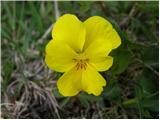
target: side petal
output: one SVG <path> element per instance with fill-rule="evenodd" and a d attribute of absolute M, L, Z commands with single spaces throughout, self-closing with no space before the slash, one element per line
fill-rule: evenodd
<path fill-rule="evenodd" d="M 62 41 L 62 43 L 66 43 L 77 52 L 81 52 L 85 41 L 85 28 L 82 22 L 75 16 L 71 14 L 66 14 L 62 16 L 61 16 L 54 25 L 54 27 L 52 31 L 52 36 L 55 40 Z"/>
<path fill-rule="evenodd" d="M 80 92 L 81 88 L 81 87 L 82 71 L 80 70 L 76 70 L 76 67 L 73 67 L 72 69 L 62 75 L 62 77 L 59 77 L 61 78 L 57 81 L 57 85 L 60 93 L 64 96 L 74 96 Z"/>
<path fill-rule="evenodd" d="M 121 40 L 119 36 L 112 26 L 112 24 L 110 22 L 103 18 L 98 16 L 94 16 L 89 18 L 84 22 L 84 24 L 86 28 L 86 40 L 84 45 L 84 49 L 86 49 L 89 45 L 90 44 L 95 40 L 99 38 L 105 39 L 107 44 L 107 41 L 112 43 L 112 48 L 114 49 L 118 47 L 121 43 Z"/>
<path fill-rule="evenodd" d="M 88 65 L 86 69 L 86 70 L 83 71 L 82 78 L 82 86 L 83 90 L 87 92 L 89 94 L 94 94 L 96 96 L 100 95 L 103 90 L 103 86 L 107 85 L 106 84 L 106 81 L 92 66 Z"/>
<path fill-rule="evenodd" d="M 87 59 L 89 59 L 88 63 L 89 61 L 89 65 L 90 64 L 95 67 L 96 70 L 99 71 L 105 71 L 109 69 L 112 65 L 113 61 L 113 58 L 107 55 L 111 52 L 112 48 L 112 47 L 111 43 L 106 44 L 103 42 L 107 42 L 103 39 L 101 39 L 93 41 L 85 51 L 86 52 L 84 52 Z"/>
<path fill-rule="evenodd" d="M 115 49 L 120 46 L 121 42 L 121 39 L 119 35 L 118 34 L 115 29 L 112 29 L 112 31 L 110 31 L 106 37 L 106 38 L 108 41 L 112 41 L 112 45 L 113 49 Z"/>
<path fill-rule="evenodd" d="M 73 59 L 76 55 L 77 57 L 77 55 L 72 48 L 71 48 L 66 44 L 60 44 L 59 41 L 52 40 L 47 44 L 46 48 L 46 52 L 45 61 L 49 68 L 56 71 L 61 72 L 65 72 L 69 70 L 76 64 L 74 60 Z"/>
<path fill-rule="evenodd" d="M 113 63 L 113 57 L 109 56 L 106 57 L 97 59 L 91 59 L 89 63 L 91 65 L 98 71 L 100 71 L 100 72 L 108 70 L 112 65 Z"/>

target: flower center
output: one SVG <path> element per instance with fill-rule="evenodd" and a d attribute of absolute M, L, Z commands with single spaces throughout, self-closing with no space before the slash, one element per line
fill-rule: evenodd
<path fill-rule="evenodd" d="M 77 60 L 76 68 L 77 70 L 82 69 L 86 70 L 87 64 L 88 59 L 83 59 L 85 60 L 79 59 L 81 60 Z"/>
<path fill-rule="evenodd" d="M 79 70 L 81 69 L 86 70 L 87 64 L 87 62 L 90 60 L 83 55 L 84 54 L 79 54 L 79 56 L 78 57 L 73 59 L 77 64 L 76 65 L 76 69 Z"/>

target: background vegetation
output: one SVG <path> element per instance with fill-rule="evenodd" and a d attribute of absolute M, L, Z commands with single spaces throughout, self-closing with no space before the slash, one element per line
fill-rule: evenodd
<path fill-rule="evenodd" d="M 86 2 L 82 2 L 64 1 L 58 2 L 59 10 L 61 15 L 65 13 L 71 13 L 77 15 L 82 22 L 87 18 L 94 15 L 99 15 L 109 20 L 118 32 L 122 40 L 122 45 L 111 53 L 115 60 L 113 65 L 109 71 L 101 73 L 106 79 L 108 83 L 101 96 L 96 97 L 85 93 L 81 93 L 74 97 L 64 97 L 59 94 L 56 87 L 56 81 L 61 75 L 61 73 L 57 73 L 48 69 L 44 62 L 45 53 L 44 52 L 45 46 L 51 37 L 50 31 L 44 35 L 44 34 L 51 26 L 55 21 L 54 2 L 35 2 L 1 2 L 1 52 L 1 57 L 2 61 L 1 68 L 1 113 L 3 118 L 158 118 L 159 110 L 159 32 L 158 28 L 159 22 L 158 5 L 158 1 L 134 2 Z"/>

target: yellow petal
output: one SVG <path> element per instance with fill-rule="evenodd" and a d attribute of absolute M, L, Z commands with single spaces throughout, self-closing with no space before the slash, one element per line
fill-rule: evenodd
<path fill-rule="evenodd" d="M 113 49 L 114 49 L 120 46 L 121 42 L 121 39 L 115 29 L 112 29 L 112 31 L 110 31 L 106 37 L 107 40 L 112 41 L 112 43 Z"/>
<path fill-rule="evenodd" d="M 82 76 L 82 80 L 81 85 L 82 83 L 82 89 L 88 93 L 89 94 L 94 94 L 96 96 L 100 95 L 103 90 L 103 86 L 107 85 L 106 84 L 106 81 L 92 66 L 88 65 L 86 69 L 85 71 L 84 69 Z"/>
<path fill-rule="evenodd" d="M 113 61 L 113 58 L 107 55 L 111 52 L 112 48 L 112 47 L 111 43 L 106 44 L 103 42 L 107 42 L 103 39 L 100 39 L 98 40 L 93 41 L 85 51 L 84 53 L 87 59 L 89 59 L 89 64 L 93 65 L 97 71 L 105 71 L 109 69 L 112 65 Z"/>
<path fill-rule="evenodd" d="M 105 57 L 102 57 L 98 59 L 92 59 L 89 61 L 90 65 L 91 65 L 98 71 L 102 71 L 100 72 L 108 70 L 112 65 L 113 63 L 113 57 L 109 56 Z"/>
<path fill-rule="evenodd" d="M 62 41 L 63 44 L 66 43 L 77 52 L 81 52 L 85 41 L 85 28 L 82 22 L 75 16 L 71 14 L 66 14 L 62 16 L 61 16 L 54 25 L 52 32 L 52 37 L 57 41 Z"/>
<path fill-rule="evenodd" d="M 72 69 L 62 75 L 62 77 L 59 77 L 61 78 L 57 81 L 57 85 L 60 93 L 64 96 L 74 96 L 80 92 L 81 88 L 82 71 L 83 70 L 77 70 L 76 67 L 73 67 Z"/>
<path fill-rule="evenodd" d="M 84 52 L 87 57 L 89 57 L 89 59 L 95 59 L 101 57 L 105 57 L 111 52 L 112 48 L 112 44 L 109 42 L 107 43 L 105 39 L 96 39 L 98 40 L 94 40 L 87 48 Z"/>
<path fill-rule="evenodd" d="M 91 17 L 84 22 L 84 24 L 86 28 L 86 40 L 84 45 L 84 49 L 86 49 L 94 40 L 99 39 L 101 38 L 106 40 L 106 42 L 102 44 L 104 44 L 110 42 L 112 43 L 112 48 L 114 49 L 118 47 L 121 43 L 121 40 L 119 36 L 112 26 L 110 22 L 103 18 L 98 16 L 95 16 Z"/>
<path fill-rule="evenodd" d="M 74 66 L 75 66 L 76 63 L 75 62 L 73 59 L 73 58 L 78 55 L 72 50 L 74 49 L 70 48 L 67 44 L 60 44 L 59 41 L 52 40 L 47 44 L 46 48 L 46 52 L 45 61 L 49 68 L 56 71 L 61 72 L 65 72 L 69 70 Z"/>

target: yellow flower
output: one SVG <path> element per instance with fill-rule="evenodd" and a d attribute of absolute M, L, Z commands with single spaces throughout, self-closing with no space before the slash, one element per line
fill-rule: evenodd
<path fill-rule="evenodd" d="M 52 33 L 52 40 L 47 44 L 46 48 L 46 52 L 45 61 L 49 68 L 56 71 L 61 72 L 65 72 L 60 79 L 56 82 L 60 93 L 64 96 L 73 96 L 77 94 L 81 91 L 85 91 L 89 94 L 93 94 L 96 96 L 100 95 L 103 90 L 103 86 L 107 85 L 106 84 L 106 80 L 97 72 L 106 71 L 111 67 L 114 59 L 110 56 L 108 56 L 112 49 L 116 48 L 121 44 L 121 40 L 119 36 L 115 30 L 112 26 L 110 22 L 101 17 L 97 16 L 90 17 L 90 18 L 83 22 L 82 22 L 75 16 L 71 14 L 65 14 L 58 19 L 53 28 Z"/>

